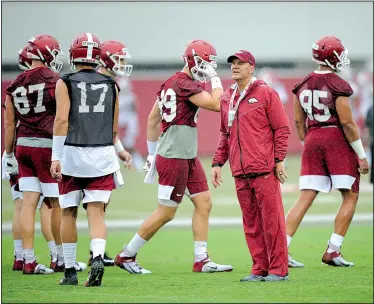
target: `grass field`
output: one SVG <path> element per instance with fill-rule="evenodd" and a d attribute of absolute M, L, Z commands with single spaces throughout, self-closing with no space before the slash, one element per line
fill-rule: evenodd
<path fill-rule="evenodd" d="M 373 302 L 373 222 L 354 222 L 345 238 L 343 250 L 346 259 L 357 264 L 352 268 L 332 268 L 321 264 L 321 258 L 333 228 L 333 224 L 304 224 L 294 238 L 290 251 L 296 259 L 305 263 L 305 269 L 290 269 L 290 281 L 278 283 L 242 283 L 238 280 L 250 272 L 251 262 L 241 227 L 211 227 L 209 237 L 209 251 L 212 258 L 219 263 L 230 263 L 235 267 L 232 273 L 210 274 L 192 274 L 193 244 L 191 228 L 164 228 L 142 250 L 138 256 L 139 262 L 154 273 L 142 276 L 131 275 L 116 267 L 106 268 L 102 287 L 86 289 L 82 286 L 87 272 L 79 274 L 79 286 L 59 286 L 58 281 L 62 278 L 62 273 L 45 276 L 24 276 L 20 273 L 11 271 L 13 256 L 13 246 L 11 234 L 2 232 L 2 302 L 16 302 L 20 303 L 33 302 L 53 303 L 62 302 L 90 302 L 94 303 L 107 302 L 273 302 Z M 107 214 L 107 220 L 143 219 L 152 212 L 156 204 L 157 185 L 143 185 L 143 174 L 135 172 L 124 172 L 126 186 L 113 192 L 112 199 Z M 240 217 L 240 209 L 236 199 L 234 185 L 227 167 L 224 171 L 224 183 L 221 188 L 212 190 L 213 200 L 212 217 Z M 286 213 L 297 197 L 297 184 L 300 161 L 298 157 L 291 157 L 286 161 L 290 180 L 283 188 L 283 196 Z M 320 195 L 308 214 L 323 215 L 336 213 L 340 202 L 340 193 L 333 192 L 329 195 Z M 116 255 L 124 243 L 128 242 L 136 231 L 136 227 L 124 230 L 109 230 L 107 249 L 112 256 Z M 364 176 L 362 183 L 364 191 L 360 196 L 356 213 L 365 214 L 373 214 L 373 198 Z M 2 221 L 8 224 L 11 220 L 13 207 L 7 182 L 2 183 Z M 49 265 L 48 248 L 41 234 L 37 233 L 35 244 L 36 254 L 39 262 Z M 79 232 L 78 260 L 86 262 L 89 248 L 89 238 L 86 230 Z M 178 211 L 178 217 L 190 217 L 192 212 L 192 204 L 185 200 Z M 204 160 L 204 166 L 209 175 L 209 160 Z M 80 209 L 79 220 L 85 220 L 84 210 Z"/>

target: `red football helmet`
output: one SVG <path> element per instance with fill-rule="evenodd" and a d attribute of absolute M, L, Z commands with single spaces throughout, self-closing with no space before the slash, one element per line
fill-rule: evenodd
<path fill-rule="evenodd" d="M 326 65 L 335 71 L 340 71 L 348 68 L 350 64 L 350 60 L 347 58 L 348 54 L 348 48 L 347 50 L 341 40 L 333 36 L 326 36 L 316 41 L 312 46 L 313 60 L 322 65 Z"/>
<path fill-rule="evenodd" d="M 24 48 L 19 50 L 18 55 L 19 53 L 18 62 L 19 68 L 22 70 L 26 70 L 30 69 L 32 63 L 32 59 L 27 57 L 27 50 L 28 46 L 27 44 Z"/>
<path fill-rule="evenodd" d="M 90 33 L 83 33 L 75 37 L 70 47 L 69 52 L 69 62 L 72 70 L 75 71 L 75 63 L 99 65 L 100 56 L 101 52 L 101 44 L 98 38 L 94 35 Z"/>
<path fill-rule="evenodd" d="M 128 76 L 132 73 L 133 65 L 127 64 L 127 59 L 130 59 L 131 57 L 127 47 L 122 43 L 118 41 L 110 40 L 112 41 L 107 41 L 103 42 L 101 50 L 100 65 L 113 73 L 118 76 Z"/>
<path fill-rule="evenodd" d="M 205 70 L 208 64 L 212 65 L 215 68 L 217 68 L 217 55 L 216 50 L 213 45 L 206 41 L 202 40 L 193 40 L 188 43 L 182 56 L 182 59 L 185 61 L 186 65 L 190 70 L 194 78 L 199 81 L 205 83 L 209 81 L 210 79 L 198 70 Z"/>
<path fill-rule="evenodd" d="M 26 48 L 28 58 L 37 60 L 41 60 L 48 68 L 57 73 L 62 69 L 63 62 L 58 59 L 58 57 L 63 55 L 60 45 L 57 40 L 53 37 L 49 35 L 43 35 L 38 35 L 29 39 L 29 42 Z"/>

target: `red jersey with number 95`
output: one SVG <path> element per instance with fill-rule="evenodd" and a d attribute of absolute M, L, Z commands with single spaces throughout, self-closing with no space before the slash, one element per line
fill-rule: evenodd
<path fill-rule="evenodd" d="M 189 77 L 186 73 L 179 72 L 172 76 L 162 85 L 160 90 L 157 94 L 158 102 L 162 118 L 161 128 L 163 133 L 172 125 L 188 125 L 186 126 L 196 127 L 198 107 L 189 101 L 190 97 L 204 91 L 203 86 Z"/>
<path fill-rule="evenodd" d="M 22 137 L 53 138 L 53 127 L 56 111 L 55 91 L 56 83 L 60 77 L 58 74 L 45 67 L 39 67 L 33 69 L 27 70 L 20 74 L 10 85 L 6 90 L 6 94 L 10 96 L 15 108 L 15 115 L 17 120 L 19 120 L 19 125 L 17 129 L 17 138 Z"/>
<path fill-rule="evenodd" d="M 302 81 L 295 85 L 292 91 L 299 99 L 300 103 L 307 115 L 307 129 L 333 125 L 340 126 L 339 118 L 336 109 L 336 99 L 340 96 L 350 97 L 353 93 L 353 90 L 347 82 L 334 73 L 329 71 L 314 71 L 306 76 Z"/>

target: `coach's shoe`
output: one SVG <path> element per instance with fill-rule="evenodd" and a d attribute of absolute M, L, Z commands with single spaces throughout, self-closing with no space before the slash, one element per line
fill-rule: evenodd
<path fill-rule="evenodd" d="M 107 267 L 113 266 L 115 265 L 114 260 L 115 259 L 113 259 L 109 256 L 107 252 L 104 252 L 104 256 L 103 260 L 104 262 L 104 266 Z M 90 252 L 90 256 L 88 262 L 88 266 L 91 266 L 93 254 L 91 250 Z"/>
<path fill-rule="evenodd" d="M 288 274 L 284 276 L 281 276 L 273 274 L 268 274 L 265 278 L 264 276 L 264 281 L 268 282 L 272 281 L 270 282 L 281 281 L 288 281 L 289 279 L 289 278 Z"/>
<path fill-rule="evenodd" d="M 45 265 L 39 264 L 35 261 L 32 263 L 25 263 L 23 269 L 23 274 L 51 274 L 55 272 L 51 269 L 46 267 Z"/>
<path fill-rule="evenodd" d="M 209 256 L 206 256 L 208 257 L 201 261 L 195 261 L 193 265 L 193 272 L 201 272 L 205 273 L 220 272 L 229 272 L 233 270 L 233 267 L 230 265 L 221 265 L 214 262 L 210 260 Z"/>
<path fill-rule="evenodd" d="M 121 251 L 116 257 L 114 263 L 115 261 L 115 265 L 127 271 L 131 274 L 151 274 L 151 271 L 145 269 L 138 264 L 136 260 L 136 255 L 133 257 L 124 257 L 120 256 L 121 252 L 123 255 L 123 251 Z"/>
<path fill-rule="evenodd" d="M 293 268 L 300 268 L 304 267 L 304 264 L 296 261 L 296 259 L 295 261 L 289 253 L 288 255 L 288 267 Z"/>
<path fill-rule="evenodd" d="M 266 281 L 264 279 L 265 277 L 259 275 L 251 274 L 247 276 L 241 279 L 240 278 L 240 282 L 262 282 Z"/>
<path fill-rule="evenodd" d="M 334 251 L 330 253 L 326 252 L 328 251 L 326 250 L 322 258 L 322 262 L 327 265 L 341 267 L 353 267 L 354 265 L 354 263 L 346 261 L 341 253 L 337 251 Z"/>
<path fill-rule="evenodd" d="M 73 266 L 72 268 L 69 268 L 65 269 L 64 273 L 64 277 L 60 280 L 59 285 L 77 285 L 78 283 L 78 279 L 77 275 L 76 270 Z"/>
<path fill-rule="evenodd" d="M 91 264 L 91 268 L 88 274 L 88 277 L 84 284 L 85 287 L 97 287 L 101 286 L 102 280 L 104 273 L 104 263 L 103 258 L 99 255 L 93 259 Z"/>
<path fill-rule="evenodd" d="M 24 264 L 24 260 L 23 259 L 21 260 L 17 260 L 16 257 L 15 257 L 13 265 L 13 271 L 22 271 L 23 269 Z"/>

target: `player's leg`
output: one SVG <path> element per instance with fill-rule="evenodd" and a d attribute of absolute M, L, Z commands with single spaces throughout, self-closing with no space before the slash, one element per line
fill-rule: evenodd
<path fill-rule="evenodd" d="M 104 274 L 104 257 L 107 235 L 107 228 L 105 222 L 105 208 L 110 199 L 111 192 L 115 187 L 113 174 L 109 174 L 109 175 L 87 179 L 87 181 L 83 191 L 84 193 L 83 204 L 87 211 L 87 216 L 91 241 L 90 246 L 93 253 L 93 257 L 89 274 L 85 285 L 86 287 L 97 286 L 101 286 L 102 278 Z"/>
<path fill-rule="evenodd" d="M 298 198 L 294 204 L 287 213 L 286 220 L 287 247 L 289 248 L 293 237 L 297 230 L 303 218 L 315 199 L 319 192 L 329 193 L 331 190 L 331 181 L 328 170 L 325 164 L 325 155 L 320 146 L 321 144 L 321 134 L 319 130 L 311 130 L 306 136 L 302 154 L 300 178 L 299 179 L 299 185 L 300 193 Z M 292 258 L 291 254 L 288 254 L 288 266 L 294 268 L 304 267 L 304 264 L 297 261 Z"/>
<path fill-rule="evenodd" d="M 18 189 L 18 185 L 13 185 L 11 189 L 12 193 L 12 198 L 14 202 L 14 211 L 12 223 L 12 232 L 14 243 L 14 256 L 13 271 L 19 271 L 23 270 L 24 261 L 23 260 L 23 256 L 22 237 L 20 227 L 20 216 L 22 207 L 22 203 L 21 192 L 15 189 Z"/>
<path fill-rule="evenodd" d="M 333 144 L 329 144 L 326 148 L 326 153 L 327 165 L 331 175 L 332 184 L 334 188 L 340 190 L 342 195 L 343 201 L 337 213 L 335 220 L 335 228 L 329 241 L 328 242 L 328 247 L 322 258 L 322 262 L 328 265 L 347 267 L 354 266 L 354 264 L 345 260 L 340 252 L 344 238 L 354 215 L 359 194 L 360 173 L 358 171 L 358 165 L 357 156 L 346 141 L 342 133 L 339 129 L 335 128 L 329 132 L 333 134 L 329 135 L 334 139 Z"/>
<path fill-rule="evenodd" d="M 143 247 L 153 236 L 160 228 L 173 219 L 179 204 L 182 200 L 187 185 L 188 173 L 188 161 L 181 159 L 169 159 L 156 155 L 156 166 L 159 176 L 158 199 L 159 203 L 156 209 L 151 216 L 146 219 L 141 226 L 138 231 L 129 243 L 124 245 L 122 251 L 115 257 L 115 264 L 121 268 L 133 274 L 148 274 L 152 272 L 143 268 L 136 262 L 136 256 L 141 247 Z"/>
<path fill-rule="evenodd" d="M 249 179 L 254 192 L 254 200 L 257 205 L 260 212 L 258 216 L 259 218 L 257 223 L 262 226 L 261 230 L 263 233 L 266 245 L 267 255 L 269 263 L 268 274 L 264 279 L 267 281 L 277 281 L 288 280 L 288 254 L 284 213 L 283 205 L 279 181 L 276 176 L 274 171 L 267 174 Z"/>
<path fill-rule="evenodd" d="M 264 277 L 267 276 L 269 267 L 269 261 L 263 229 L 261 222 L 261 214 L 256 199 L 254 191 L 248 178 L 235 178 L 236 191 L 241 210 L 242 212 L 243 228 L 248 249 L 253 261 L 251 273 L 239 281 L 244 282 L 254 282 L 263 281 Z"/>
<path fill-rule="evenodd" d="M 209 190 L 205 173 L 203 168 L 199 160 L 196 158 L 188 161 L 189 165 L 189 173 L 186 192 L 194 205 L 194 208 L 192 220 L 192 227 L 194 239 L 194 257 L 193 272 L 215 272 L 232 271 L 232 265 L 221 265 L 214 262 L 209 258 L 207 246 L 209 223 L 209 216 L 212 206 L 211 194 Z"/>

